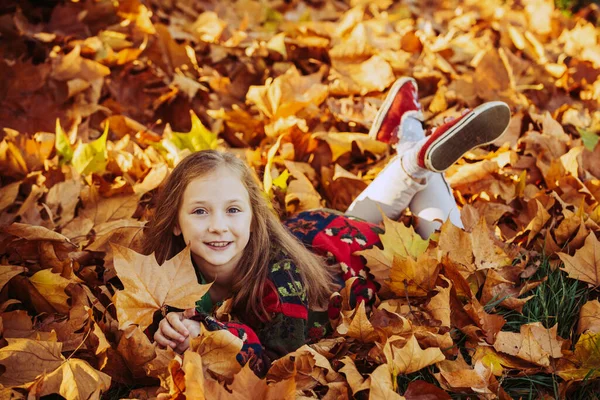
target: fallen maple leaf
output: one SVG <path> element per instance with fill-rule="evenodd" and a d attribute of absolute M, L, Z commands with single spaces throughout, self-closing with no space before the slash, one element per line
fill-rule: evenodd
<path fill-rule="evenodd" d="M 580 311 L 578 327 L 577 332 L 580 334 L 586 331 L 590 331 L 594 333 L 600 333 L 600 301 L 596 300 L 592 300 L 585 303 L 582 307 Z"/>
<path fill-rule="evenodd" d="M 243 345 L 243 341 L 239 338 L 227 330 L 209 331 L 201 324 L 201 332 L 199 336 L 191 340 L 190 345 L 190 350 L 199 353 L 202 357 L 202 361 L 204 368 L 217 374 L 230 378 L 240 370 L 241 366 L 236 358 Z"/>
<path fill-rule="evenodd" d="M 209 291 L 210 285 L 201 285 L 197 283 L 197 278 L 191 261 L 189 247 L 161 265 L 157 263 L 154 255 L 145 256 L 124 247 L 113 244 L 114 266 L 118 276 L 124 286 L 124 290 L 117 292 L 113 298 L 117 311 L 117 317 L 119 321 L 119 329 L 125 329 L 132 324 L 136 324 L 144 331 L 152 322 L 154 313 L 167 305 L 182 309 L 193 308 L 196 301 Z"/>
<path fill-rule="evenodd" d="M 365 305 L 364 301 L 361 301 L 359 305 L 356 309 L 356 313 L 353 319 L 348 328 L 347 336 L 357 339 L 364 343 L 368 343 L 374 341 L 379 337 L 368 318 L 366 314 Z"/>
<path fill-rule="evenodd" d="M 409 339 L 405 341 L 404 339 L 398 336 L 393 336 L 388 339 L 383 350 L 388 363 L 395 378 L 398 374 L 409 374 L 436 363 L 445 360 L 445 357 L 439 348 L 430 348 L 423 350 L 420 346 L 415 336 L 411 335 Z M 396 343 L 400 341 L 405 343 L 401 348 Z"/>
<path fill-rule="evenodd" d="M 567 272 L 570 278 L 577 279 L 589 283 L 595 287 L 600 286 L 600 243 L 593 232 L 590 232 L 586 239 L 583 247 L 577 250 L 573 256 L 563 253 L 558 253 L 559 257 L 563 261 L 564 265 L 563 271 Z"/>
<path fill-rule="evenodd" d="M 7 339 L 8 345 L 0 350 L 0 363 L 7 369 L 0 378 L 0 384 L 14 386 L 33 384 L 31 388 L 32 394 L 42 396 L 57 393 L 69 400 L 74 400 L 83 398 L 98 399 L 101 392 L 109 389 L 111 378 L 107 375 L 94 369 L 85 361 L 74 358 L 65 359 L 61 353 L 63 343 L 38 341 L 27 339 Z"/>
<path fill-rule="evenodd" d="M 436 251 L 429 251 L 422 254 L 416 259 L 403 257 L 397 254 L 394 257 L 390 275 L 390 288 L 399 296 L 427 296 L 429 292 L 435 288 L 435 283 L 441 268 L 441 265 L 437 258 Z"/>
<path fill-rule="evenodd" d="M 395 390 L 396 384 L 396 375 L 391 372 L 392 367 L 388 364 L 381 364 L 370 374 L 370 389 L 369 400 L 404 400 L 404 397 L 400 396 Z"/>
<path fill-rule="evenodd" d="M 504 332 L 499 332 L 496 336 L 496 340 L 493 347 L 498 351 L 515 356 L 530 362 L 546 367 L 550 365 L 550 358 L 561 358 L 563 355 L 561 348 L 564 341 L 557 336 L 557 325 L 547 330 L 540 322 L 528 324 L 520 326 L 520 333 Z"/>
<path fill-rule="evenodd" d="M 0 265 L 0 290 L 15 276 L 19 274 L 27 271 L 27 269 L 23 267 L 10 265 Z"/>
<path fill-rule="evenodd" d="M 57 311 L 64 314 L 68 314 L 70 307 L 68 303 L 69 297 L 65 292 L 66 287 L 74 281 L 64 278 L 58 274 L 53 273 L 50 269 L 46 269 L 38 272 L 28 279 L 38 291 Z"/>
<path fill-rule="evenodd" d="M 560 359 L 557 368 L 557 372 L 560 377 L 566 380 L 590 380 L 600 378 L 600 333 L 587 332 L 582 334 L 575 345 L 574 354 L 565 359 Z"/>

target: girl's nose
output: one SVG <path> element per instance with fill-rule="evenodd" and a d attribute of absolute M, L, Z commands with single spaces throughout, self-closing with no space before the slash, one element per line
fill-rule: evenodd
<path fill-rule="evenodd" d="M 209 229 L 211 232 L 223 232 L 228 230 L 227 223 L 226 224 L 225 216 L 220 214 L 221 213 L 214 213 L 211 218 L 210 220 L 210 224 Z"/>

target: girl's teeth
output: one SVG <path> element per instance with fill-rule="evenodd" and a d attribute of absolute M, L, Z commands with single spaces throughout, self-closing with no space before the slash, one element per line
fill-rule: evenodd
<path fill-rule="evenodd" d="M 216 243 L 212 242 L 214 243 L 209 243 L 209 245 L 216 247 L 224 247 L 228 245 L 230 243 L 228 242 L 224 243 L 220 242 L 222 243 Z"/>

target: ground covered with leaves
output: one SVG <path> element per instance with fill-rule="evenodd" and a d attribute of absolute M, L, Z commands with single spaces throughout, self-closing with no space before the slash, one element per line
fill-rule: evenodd
<path fill-rule="evenodd" d="M 393 1 L 389 0 L 303 1 L 256 0 L 220 1 L 179 0 L 53 1 L 35 5 L 8 0 L 0 6 L 0 168 L 0 333 L 1 397 L 14 399 L 58 394 L 68 399 L 107 398 L 315 398 L 338 399 L 559 398 L 580 399 L 597 397 L 600 372 L 600 244 L 598 240 L 600 217 L 600 49 L 599 8 L 592 5 L 566 16 L 546 0 Z M 331 337 L 275 361 L 263 380 L 234 360 L 242 344 L 225 333 L 204 331 L 183 355 L 154 347 L 142 331 L 165 305 L 188 307 L 207 289 L 197 283 L 187 254 L 160 267 L 152 258 L 136 254 L 145 222 L 151 214 L 156 189 L 172 167 L 190 152 L 216 147 L 237 153 L 255 169 L 281 218 L 301 210 L 325 206 L 343 211 L 394 154 L 390 148 L 365 135 L 391 83 L 404 74 L 417 79 L 428 128 L 488 100 L 504 100 L 514 113 L 508 132 L 496 144 L 469 153 L 446 173 L 462 212 L 465 231 L 448 224 L 426 241 L 415 234 L 409 210 L 399 222 L 386 220 L 382 247 L 362 252 L 371 273 L 382 286 L 375 310 L 346 305 Z"/>

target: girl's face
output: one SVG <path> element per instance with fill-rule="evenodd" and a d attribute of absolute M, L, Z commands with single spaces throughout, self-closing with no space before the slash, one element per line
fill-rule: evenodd
<path fill-rule="evenodd" d="M 176 236 L 182 235 L 186 244 L 190 244 L 193 259 L 207 281 L 211 281 L 216 278 L 218 284 L 230 284 L 234 271 L 238 264 L 249 241 L 252 218 L 252 210 L 248 193 L 239 176 L 233 171 L 226 167 L 220 167 L 214 171 L 191 181 L 185 189 L 181 205 L 178 214 L 178 220 L 173 232 Z"/>

